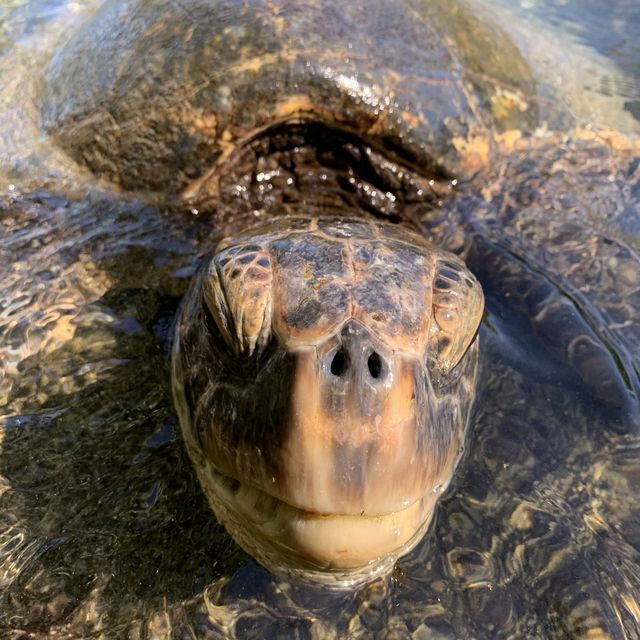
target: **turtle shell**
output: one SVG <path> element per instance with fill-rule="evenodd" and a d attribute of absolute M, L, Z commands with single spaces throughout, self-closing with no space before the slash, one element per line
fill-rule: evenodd
<path fill-rule="evenodd" d="M 43 125 L 74 158 L 88 166 L 92 171 L 126 189 L 154 191 L 163 194 L 191 193 L 234 148 L 270 124 L 302 118 L 324 121 L 335 127 L 350 130 L 423 171 L 445 168 L 449 173 L 463 175 L 489 161 L 493 132 L 508 128 L 529 129 L 537 124 L 534 82 L 517 49 L 498 28 L 478 20 L 462 5 L 385 0 L 379 3 L 329 1 L 318 4 L 187 0 L 179 3 L 156 0 L 149 2 L 107 2 L 58 52 L 48 68 L 42 100 Z"/>

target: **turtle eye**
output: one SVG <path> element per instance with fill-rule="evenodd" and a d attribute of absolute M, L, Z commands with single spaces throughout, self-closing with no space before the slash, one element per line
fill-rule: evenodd
<path fill-rule="evenodd" d="M 226 343 L 234 354 L 252 356 L 255 350 L 264 348 L 269 340 L 271 332 L 271 310 L 272 274 L 271 263 L 268 252 L 261 246 L 254 244 L 241 244 L 227 247 L 217 252 L 209 264 L 204 290 L 204 299 Z"/>
<path fill-rule="evenodd" d="M 429 349 L 430 357 L 441 374 L 446 375 L 459 363 L 476 336 L 484 306 L 484 300 L 481 288 L 478 282 L 462 263 L 457 261 L 452 257 L 438 259 L 433 279 L 432 296 L 433 319 L 431 326 Z"/>

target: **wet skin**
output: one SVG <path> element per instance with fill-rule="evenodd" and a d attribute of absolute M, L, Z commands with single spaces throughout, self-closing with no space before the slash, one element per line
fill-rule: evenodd
<path fill-rule="evenodd" d="M 237 237 L 223 240 L 188 292 L 178 327 L 173 359 L 174 394 L 188 450 L 206 493 L 217 515 L 242 546 L 275 572 L 294 573 L 339 584 L 367 579 L 386 569 L 420 539 L 430 521 L 437 498 L 447 486 L 460 456 L 474 388 L 478 350 L 474 341 L 484 305 L 479 284 L 459 259 L 428 244 L 417 233 L 386 223 L 337 218 L 283 218 Z"/>

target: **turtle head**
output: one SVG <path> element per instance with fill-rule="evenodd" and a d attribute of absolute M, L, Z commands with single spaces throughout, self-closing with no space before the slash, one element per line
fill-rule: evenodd
<path fill-rule="evenodd" d="M 387 566 L 419 540 L 430 520 L 435 503 L 448 484 L 460 456 L 473 391 L 476 363 L 475 338 L 484 303 L 479 285 L 460 260 L 426 244 L 419 236 L 391 225 L 350 220 L 319 219 L 299 230 L 286 231 L 277 225 L 222 242 L 192 295 L 200 301 L 199 312 L 186 306 L 181 324 L 188 329 L 190 313 L 200 314 L 197 325 L 207 344 L 195 346 L 188 330 L 181 333 L 181 380 L 202 379 L 183 394 L 191 408 L 185 435 L 200 458 L 195 467 L 210 468 L 201 478 L 216 512 L 242 544 L 273 570 L 288 566 L 314 575 L 363 576 Z"/>

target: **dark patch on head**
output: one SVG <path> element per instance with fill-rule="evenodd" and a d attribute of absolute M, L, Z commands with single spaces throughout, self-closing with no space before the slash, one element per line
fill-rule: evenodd
<path fill-rule="evenodd" d="M 269 273 L 257 268 L 253 266 L 248 268 L 246 272 L 246 278 L 256 281 L 261 282 L 269 282 L 271 277 Z M 254 296 L 260 297 L 261 294 L 256 290 L 254 292 Z"/>
<path fill-rule="evenodd" d="M 274 241 L 271 246 L 273 260 L 280 275 L 280 286 L 283 291 L 283 299 L 287 301 L 286 305 L 282 310 L 284 321 L 293 327 L 308 328 L 316 326 L 325 316 L 328 322 L 336 321 L 343 315 L 349 304 L 349 295 L 345 288 L 335 281 L 336 277 L 347 275 L 347 267 L 343 243 L 328 241 L 317 236 L 288 236 L 290 237 Z"/>
<path fill-rule="evenodd" d="M 220 474 L 218 481 L 225 491 L 234 494 L 240 489 L 242 485 L 239 481 L 234 478 Z"/>
<path fill-rule="evenodd" d="M 271 344 L 264 352 L 248 357 L 238 357 L 227 348 L 214 320 L 200 297 L 194 296 L 195 307 L 189 313 L 190 320 L 181 336 L 181 354 L 184 377 L 184 389 L 193 423 L 194 435 L 204 450 L 208 443 L 215 441 L 217 447 L 228 450 L 241 465 L 236 472 L 245 477 L 255 477 L 255 466 L 258 460 L 265 472 L 277 479 L 281 477 L 280 463 L 283 444 L 287 438 L 290 424 L 292 389 L 296 368 L 296 356 L 281 351 Z M 260 458 L 255 457 L 259 448 Z"/>
<path fill-rule="evenodd" d="M 297 236 L 293 235 L 272 242 L 270 247 L 276 259 L 276 263 L 281 271 L 298 275 L 302 272 L 308 272 L 310 279 L 317 281 L 324 277 L 332 277 L 344 275 L 346 271 L 346 260 L 343 253 L 344 249 L 343 243 L 336 241 L 329 241 L 315 236 L 301 235 Z"/>
<path fill-rule="evenodd" d="M 252 253 L 244 255 L 242 257 L 238 258 L 237 262 L 241 264 L 248 264 L 252 262 L 255 258 L 255 253 Z"/>
<path fill-rule="evenodd" d="M 281 447 L 286 435 L 289 418 L 296 357 L 280 351 L 275 351 L 254 375 L 245 376 L 231 385 L 225 379 L 225 384 L 217 385 L 210 401 L 197 412 L 198 422 L 196 427 L 201 434 L 201 439 L 214 437 L 219 439 L 231 450 L 242 450 L 252 455 L 259 449 L 271 472 L 277 472 L 277 462 L 281 457 Z M 249 476 L 252 470 L 250 464 L 245 470 Z"/>
<path fill-rule="evenodd" d="M 389 324 L 391 329 L 395 331 L 406 331 L 412 333 L 418 330 L 422 323 L 423 318 L 429 313 L 425 306 L 429 294 L 422 281 L 422 274 L 414 270 L 404 271 L 401 266 L 393 264 L 386 266 L 376 266 L 370 269 L 365 281 L 353 287 L 354 302 L 370 315 L 376 314 L 384 316 Z"/>
<path fill-rule="evenodd" d="M 318 299 L 327 317 L 339 317 L 343 316 L 349 305 L 350 295 L 348 291 L 342 284 L 335 282 L 329 282 L 321 287 L 318 293 Z"/>
<path fill-rule="evenodd" d="M 398 305 L 398 301 L 391 296 L 388 289 L 383 286 L 375 286 L 375 283 L 365 282 L 365 283 L 356 285 L 353 289 L 353 294 L 354 302 L 368 314 L 381 313 L 386 317 L 388 322 L 392 323 L 400 321 L 402 312 Z"/>
<path fill-rule="evenodd" d="M 394 263 L 400 268 L 412 276 L 418 273 L 423 274 L 425 267 L 425 260 L 424 249 L 410 244 L 391 241 L 388 245 L 393 252 L 394 258 Z"/>
<path fill-rule="evenodd" d="M 257 261 L 257 265 L 258 265 L 265 268 L 269 266 L 271 264 L 270 263 L 269 259 L 265 256 L 263 256 Z"/>
<path fill-rule="evenodd" d="M 440 468 L 446 463 L 448 456 L 457 454 L 457 450 L 463 442 L 465 429 L 473 396 L 466 388 L 473 389 L 474 385 L 464 385 L 475 375 L 478 353 L 477 347 L 472 346 L 454 369 L 446 375 L 441 375 L 437 370 L 430 367 L 414 370 L 415 403 L 418 408 L 416 430 L 418 452 L 425 456 L 431 455 L 436 468 Z"/>
<path fill-rule="evenodd" d="M 322 314 L 322 306 L 317 298 L 303 298 L 297 305 L 284 314 L 284 319 L 287 324 L 296 328 L 308 328 L 317 325 Z"/>

